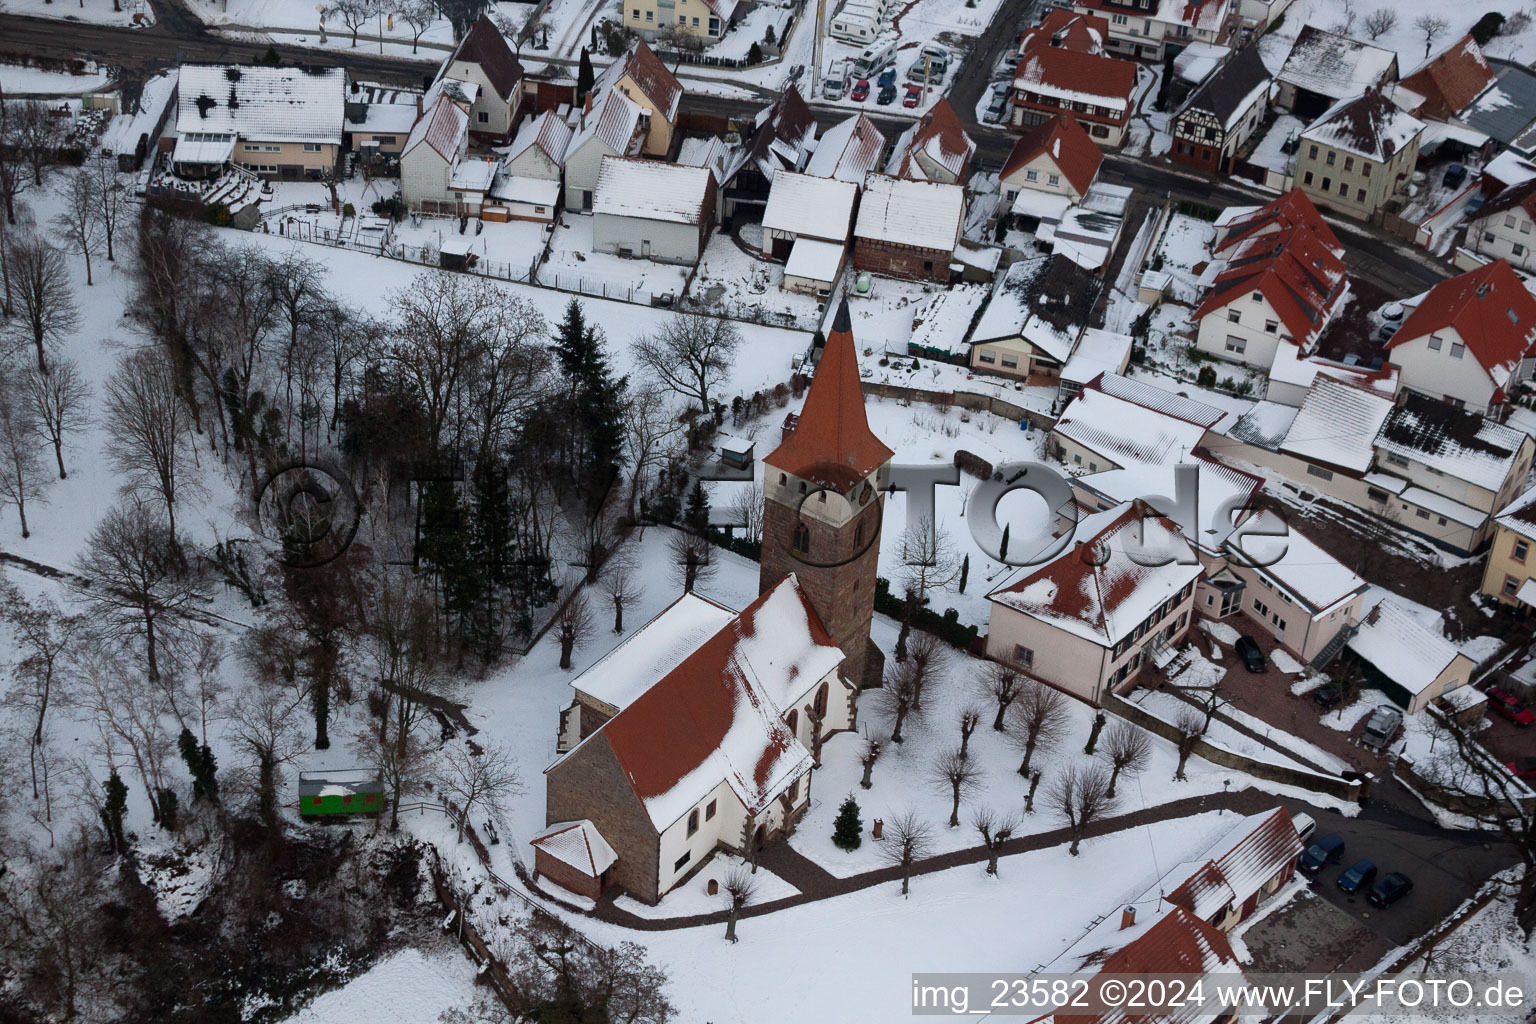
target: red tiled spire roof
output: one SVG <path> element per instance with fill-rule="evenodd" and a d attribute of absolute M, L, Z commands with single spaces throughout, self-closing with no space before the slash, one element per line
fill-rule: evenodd
<path fill-rule="evenodd" d="M 870 431 L 865 413 L 851 323 L 845 298 L 840 306 L 793 433 L 765 458 L 765 464 L 820 485 L 844 492 L 892 458 L 893 452 Z"/>

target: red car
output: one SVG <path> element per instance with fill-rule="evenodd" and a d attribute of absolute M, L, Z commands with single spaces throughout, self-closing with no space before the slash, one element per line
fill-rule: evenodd
<path fill-rule="evenodd" d="M 905 108 L 914 108 L 918 106 L 921 101 L 923 91 L 922 87 L 914 83 L 910 83 L 906 86 L 902 103 Z"/>
<path fill-rule="evenodd" d="M 1536 757 L 1522 757 L 1506 764 L 1506 768 L 1517 777 L 1524 780 L 1536 780 Z"/>
<path fill-rule="evenodd" d="M 870 82 L 866 79 L 860 79 L 856 81 L 851 93 L 851 99 L 856 102 L 863 102 L 868 98 L 870 91 Z"/>
<path fill-rule="evenodd" d="M 1509 693 L 1496 686 L 1489 686 L 1486 691 L 1486 695 L 1493 710 L 1518 726 L 1530 726 L 1536 723 L 1536 714 L 1522 702 Z"/>

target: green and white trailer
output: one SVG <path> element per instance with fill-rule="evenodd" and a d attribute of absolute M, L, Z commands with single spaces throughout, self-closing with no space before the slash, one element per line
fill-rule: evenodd
<path fill-rule="evenodd" d="M 376 814 L 385 809 L 385 787 L 375 771 L 364 769 L 332 769 L 317 771 L 301 772 L 299 778 L 299 809 L 302 818 L 357 814 Z"/>

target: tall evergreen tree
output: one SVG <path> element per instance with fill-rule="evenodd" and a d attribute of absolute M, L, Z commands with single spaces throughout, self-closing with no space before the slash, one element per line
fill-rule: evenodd
<path fill-rule="evenodd" d="M 688 495 L 685 518 L 685 525 L 696 532 L 703 533 L 708 527 L 710 505 L 701 481 L 696 480 Z"/>
<path fill-rule="evenodd" d="M 578 106 L 582 105 L 588 92 L 592 89 L 595 82 L 595 75 L 587 47 L 582 47 L 580 56 L 576 90 L 576 102 Z"/>
<path fill-rule="evenodd" d="M 511 588 L 516 582 L 516 546 L 508 477 L 504 466 L 492 455 L 483 452 L 475 464 L 470 481 L 470 518 L 466 549 L 467 563 L 466 572 L 476 577 L 469 591 L 473 599 L 463 626 L 464 639 L 476 648 L 483 662 L 490 663 L 499 659 L 505 638 L 505 606 Z"/>
<path fill-rule="evenodd" d="M 464 510 L 457 488 L 452 481 L 434 480 L 421 485 L 421 524 L 415 552 L 417 560 L 437 575 L 445 613 L 453 629 L 461 632 L 466 612 L 477 604 L 479 579 L 471 564 Z"/>
<path fill-rule="evenodd" d="M 100 813 L 104 829 L 107 834 L 109 850 L 114 853 L 126 853 L 126 847 L 123 829 L 123 818 L 126 808 L 127 788 L 116 771 L 114 770 L 104 784 L 105 797 L 103 807 Z"/>
<path fill-rule="evenodd" d="M 607 352 L 603 334 L 585 321 L 581 302 L 572 298 L 555 333 L 553 348 L 568 388 L 568 413 L 572 424 L 571 467 L 582 494 L 591 502 L 605 497 L 618 473 L 622 458 L 627 377 L 615 376 Z"/>
<path fill-rule="evenodd" d="M 859 806 L 851 794 L 843 801 L 834 822 L 833 843 L 845 851 L 850 852 L 858 848 L 862 842 L 862 825 Z"/>

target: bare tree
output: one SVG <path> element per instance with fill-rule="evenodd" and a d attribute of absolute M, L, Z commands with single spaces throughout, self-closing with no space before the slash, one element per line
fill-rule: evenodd
<path fill-rule="evenodd" d="M 63 206 L 52 222 L 58 230 L 84 258 L 88 286 L 93 284 L 91 256 L 101 251 L 105 243 L 105 230 L 101 222 L 100 200 L 96 193 L 97 183 L 91 169 L 82 167 L 72 172 L 63 191 Z"/>
<path fill-rule="evenodd" d="M 909 717 L 913 713 L 921 684 L 914 664 L 910 661 L 895 664 L 884 686 L 879 691 L 879 708 L 892 723 L 891 742 L 899 744 L 904 742 L 903 729 Z"/>
<path fill-rule="evenodd" d="M 54 450 L 60 479 L 67 479 L 67 474 L 63 454 L 67 437 L 89 425 L 91 390 L 73 359 L 56 360 L 49 373 L 44 374 L 32 368 L 25 375 L 25 389 L 38 433 Z"/>
<path fill-rule="evenodd" d="M 444 748 L 439 757 L 436 781 L 445 793 L 458 799 L 458 838 L 460 842 L 474 808 L 481 803 L 495 804 L 502 799 L 520 794 L 524 788 L 520 773 L 510 752 L 499 745 L 487 742 L 477 754 L 467 743 L 451 743 Z"/>
<path fill-rule="evenodd" d="M 1068 853 L 1076 857 L 1079 852 L 1079 845 L 1087 828 L 1102 817 L 1112 808 L 1114 801 L 1108 794 L 1109 772 L 1101 763 L 1083 765 L 1072 763 L 1055 777 L 1048 792 L 1050 805 L 1065 823 L 1073 838 Z"/>
<path fill-rule="evenodd" d="M 1366 16 L 1363 22 L 1363 28 L 1372 41 L 1393 30 L 1398 23 L 1399 18 L 1396 9 L 1382 7 L 1374 10 Z"/>
<path fill-rule="evenodd" d="M 159 681 L 162 655 L 168 642 L 174 648 L 190 629 L 182 614 L 201 597 L 200 576 L 187 560 L 164 520 L 150 507 L 131 498 L 107 510 L 87 539 L 85 549 L 75 562 L 82 579 L 76 590 L 92 613 L 95 626 L 107 636 L 131 639 L 144 645 L 150 682 Z"/>
<path fill-rule="evenodd" d="M 901 870 L 901 891 L 904 898 L 909 895 L 911 873 L 916 862 L 926 857 L 932 847 L 934 837 L 932 827 L 911 810 L 899 814 L 885 825 L 882 849 L 882 856 L 890 863 Z"/>
<path fill-rule="evenodd" d="M 306 745 L 292 718 L 302 699 L 279 687 L 267 684 L 260 684 L 248 689 L 237 703 L 232 719 L 234 740 L 255 762 L 257 800 L 260 818 L 272 837 L 276 837 L 281 829 L 278 807 L 278 789 L 281 784 L 283 767 L 298 757 Z"/>
<path fill-rule="evenodd" d="M 404 796 L 415 790 L 426 776 L 432 765 L 431 753 L 414 728 L 408 728 L 399 735 L 392 734 L 386 729 L 382 731 L 371 722 L 361 726 L 354 736 L 354 748 L 364 763 L 371 765 L 389 791 L 391 832 L 398 829 L 400 803 Z M 380 701 L 380 711 L 387 713 L 388 703 Z"/>
<path fill-rule="evenodd" d="M 898 572 L 905 602 L 904 612 L 896 652 L 898 661 L 905 657 L 913 619 L 918 609 L 927 602 L 929 591 L 950 586 L 959 578 L 961 561 L 947 532 L 925 515 L 903 533 L 900 565 Z"/>
<path fill-rule="evenodd" d="M 338 0 L 325 8 L 324 15 L 339 17 L 351 32 L 351 46 L 356 47 L 359 30 L 378 15 L 381 9 L 378 0 Z"/>
<path fill-rule="evenodd" d="M 666 974 L 646 960 L 645 948 L 629 941 L 613 947 L 600 946 L 549 914 L 533 915 L 522 928 L 510 929 L 512 946 L 497 949 L 511 976 L 512 1014 L 509 1018 L 493 1018 L 489 1024 L 509 1024 L 531 1020 L 610 1021 L 631 1024 L 665 1024 L 675 1017 L 675 1009 L 665 999 Z"/>
<path fill-rule="evenodd" d="M 31 869 L 9 871 L 0 892 L 0 949 L 6 949 L 8 967 L 14 966 L 14 979 L 31 1000 L 44 1008 L 42 1019 L 66 1021 L 82 1018 L 86 1006 L 95 1001 L 104 954 L 96 938 L 100 925 L 100 908 L 109 897 L 101 888 L 101 879 L 108 874 L 105 862 L 87 843 L 78 841 L 52 854 L 35 853 L 25 859 Z M 15 943 L 3 941 L 15 935 Z M 25 1013 L 16 1019 L 29 1019 Z"/>
<path fill-rule="evenodd" d="M 114 241 L 118 227 L 129 214 L 132 208 L 129 191 L 119 179 L 115 156 L 104 153 L 92 158 L 87 170 L 93 180 L 93 192 L 104 241 L 106 258 L 110 262 L 115 260 Z"/>
<path fill-rule="evenodd" d="M 930 682 L 942 677 L 949 661 L 951 648 L 935 634 L 924 631 L 918 634 L 908 645 L 908 657 L 913 668 L 916 685 L 914 700 L 914 710 L 921 710 L 924 691 Z"/>
<path fill-rule="evenodd" d="M 614 614 L 614 633 L 622 633 L 624 629 L 623 618 L 626 606 L 638 600 L 643 592 L 633 560 L 621 555 L 610 560 L 605 570 L 602 580 L 602 586 L 612 602 Z"/>
<path fill-rule="evenodd" d="M 71 291 L 68 268 L 63 256 L 42 238 L 22 235 L 11 239 L 6 256 L 6 271 L 15 311 L 6 331 L 23 344 L 29 343 L 35 348 L 38 371 L 48 373 L 48 349 L 61 343 L 80 328 L 83 322 Z"/>
<path fill-rule="evenodd" d="M 952 799 L 952 809 L 948 825 L 952 829 L 960 826 L 959 811 L 961 800 L 975 793 L 980 787 L 983 774 L 979 767 L 957 748 L 953 748 L 936 756 L 929 766 L 928 775 L 933 786 L 942 792 L 948 792 Z"/>
<path fill-rule="evenodd" d="M 1115 787 L 1120 777 L 1135 778 L 1144 772 L 1150 764 L 1152 746 L 1149 736 L 1131 723 L 1122 720 L 1116 722 L 1110 729 L 1105 741 L 1103 756 L 1111 766 L 1107 796 L 1112 799 L 1116 796 Z"/>
<path fill-rule="evenodd" d="M 732 503 L 735 524 L 740 525 L 742 538 L 753 545 L 761 540 L 763 524 L 763 493 L 760 485 L 754 482 L 748 487 L 740 489 Z"/>
<path fill-rule="evenodd" d="M 146 347 L 127 355 L 105 385 L 104 408 L 108 428 L 107 451 L 118 470 L 128 476 L 134 489 L 155 493 L 164 504 L 169 528 L 174 535 L 176 527 L 175 512 L 178 498 L 193 485 L 189 478 L 196 466 L 191 417 L 178 391 L 176 372 L 164 350 Z"/>
<path fill-rule="evenodd" d="M 59 147 L 63 139 L 63 129 L 59 118 L 55 117 L 44 102 L 34 99 L 19 101 L 10 117 L 12 131 L 10 141 L 31 169 L 34 187 L 43 185 L 42 169 L 56 159 Z"/>
<path fill-rule="evenodd" d="M 672 405 L 669 389 L 648 379 L 631 386 L 629 414 L 625 422 L 625 458 L 631 469 L 631 482 L 628 504 L 629 516 L 635 517 L 638 497 L 644 490 L 655 467 L 664 465 L 679 447 L 683 436 L 683 427 Z"/>
<path fill-rule="evenodd" d="M 1180 709 L 1175 725 L 1179 731 L 1178 750 L 1179 757 L 1175 774 L 1175 781 L 1186 781 L 1185 768 L 1188 759 L 1193 752 L 1205 728 L 1202 712 L 1194 707 L 1185 707 Z"/>
<path fill-rule="evenodd" d="M 593 621 L 585 590 L 578 590 L 566 603 L 558 614 L 556 623 L 561 654 L 559 667 L 568 671 L 572 666 L 572 656 L 575 650 L 586 645 L 592 639 Z"/>
<path fill-rule="evenodd" d="M 997 707 L 992 724 L 993 731 L 1005 731 L 1005 718 L 1009 708 L 1016 699 L 1024 680 L 1016 670 L 1002 662 L 989 662 L 982 674 L 979 685 L 981 692 Z"/>
<path fill-rule="evenodd" d="M 735 865 L 727 873 L 720 885 L 721 894 L 727 904 L 728 912 L 725 940 L 733 943 L 737 941 L 736 926 L 740 912 L 755 899 L 758 889 L 758 878 L 743 865 Z"/>
<path fill-rule="evenodd" d="M 36 754 L 43 741 L 43 733 L 47 714 L 64 677 L 64 655 L 77 641 L 85 624 L 82 616 L 65 614 L 50 597 L 45 596 L 31 602 L 9 581 L 0 579 L 0 612 L 11 627 L 18 658 L 13 668 L 14 684 L 5 696 L 5 704 L 25 711 L 34 718 L 28 747 L 31 760 L 33 800 L 39 796 Z"/>
<path fill-rule="evenodd" d="M 858 755 L 858 760 L 863 770 L 860 785 L 866 790 L 872 788 L 872 772 L 883 751 L 883 743 L 866 729 L 863 734 Z"/>
<path fill-rule="evenodd" d="M 1063 736 L 1069 721 L 1066 699 L 1062 693 L 1036 680 L 1026 680 L 1010 710 L 1011 728 L 1009 733 L 1013 742 L 1024 754 L 1018 773 L 1028 778 L 1032 759 L 1035 753 L 1048 751 L 1056 745 Z"/>
<path fill-rule="evenodd" d="M 961 741 L 959 749 L 961 756 L 967 756 L 969 740 L 977 728 L 982 717 L 982 711 L 974 705 L 968 705 L 961 708 L 958 718 L 958 724 L 961 735 Z"/>
<path fill-rule="evenodd" d="M 15 197 L 26 189 L 25 176 L 21 167 L 20 148 L 17 138 L 18 130 L 18 119 L 12 111 L 13 104 L 5 100 L 3 87 L 0 87 L 0 202 L 4 207 L 4 217 L 0 227 L 0 241 L 4 240 L 7 233 L 5 229 L 17 225 Z M 5 314 L 9 315 L 9 296 L 7 296 Z M 4 249 L 0 247 L 0 259 L 3 259 Z"/>
<path fill-rule="evenodd" d="M 1020 819 L 1015 815 L 1003 815 L 990 808 L 978 808 L 972 814 L 972 825 L 982 840 L 982 843 L 988 854 L 986 873 L 995 877 L 998 873 L 998 863 L 1001 852 L 1007 842 L 1020 825 Z"/>
<path fill-rule="evenodd" d="M 633 345 L 636 360 L 666 387 L 691 402 L 696 403 L 702 412 L 709 412 L 711 391 L 728 373 L 735 353 L 742 340 L 740 330 L 734 322 L 725 318 L 678 313 L 669 318 L 655 334 L 638 339 Z"/>
<path fill-rule="evenodd" d="M 704 538 L 687 531 L 674 531 L 669 540 L 669 550 L 673 560 L 672 572 L 675 580 L 682 585 L 684 593 L 692 593 L 697 585 L 713 578 L 718 568 L 714 561 L 712 545 Z"/>
<path fill-rule="evenodd" d="M 14 506 L 18 514 L 23 540 L 30 536 L 26 513 L 28 501 L 42 501 L 52 480 L 49 472 L 45 470 L 38 436 L 38 427 L 30 404 L 14 382 L 0 380 L 0 502 Z"/>
<path fill-rule="evenodd" d="M 1425 56 L 1427 58 L 1435 41 L 1448 27 L 1447 19 L 1434 14 L 1426 13 L 1419 16 L 1414 22 L 1413 27 L 1424 36 Z"/>
<path fill-rule="evenodd" d="M 396 14 L 410 27 L 412 34 L 412 53 L 416 54 L 420 36 L 434 24 L 438 17 L 437 6 L 433 0 L 405 0 L 397 6 Z"/>

